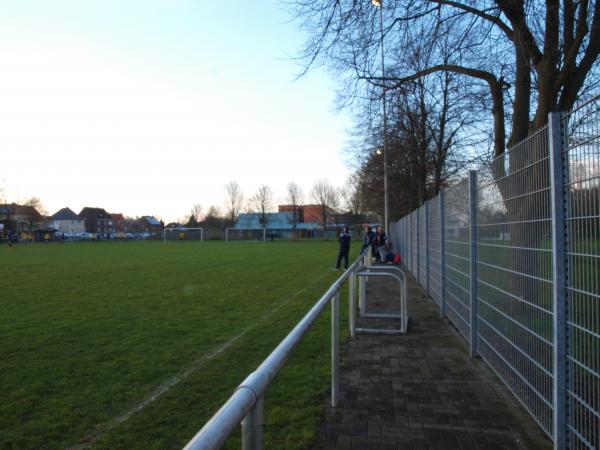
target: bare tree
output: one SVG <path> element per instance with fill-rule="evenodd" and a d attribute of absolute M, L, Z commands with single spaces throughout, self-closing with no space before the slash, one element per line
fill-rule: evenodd
<path fill-rule="evenodd" d="M 547 162 L 544 145 L 531 146 L 504 159 L 505 148 L 521 141 L 546 123 L 549 112 L 570 110 L 581 94 L 599 86 L 600 73 L 596 64 L 600 51 L 600 1 L 551 0 L 545 1 L 497 0 L 493 2 L 457 0 L 400 0 L 379 2 L 384 11 L 373 8 L 369 3 L 346 0 L 297 0 L 296 9 L 310 35 L 304 54 L 309 66 L 321 57 L 342 74 L 347 84 L 367 87 L 347 90 L 355 95 L 359 91 L 368 102 L 379 101 L 382 88 L 391 93 L 438 74 L 450 74 L 470 81 L 465 86 L 469 93 L 485 92 L 484 103 L 490 114 L 493 130 L 493 154 L 498 158 L 491 167 L 496 186 L 505 202 L 509 224 L 530 216 L 535 206 L 532 197 L 513 202 L 515 185 L 506 182 L 508 176 L 519 173 L 523 181 L 518 187 L 521 192 L 537 192 L 547 184 Z M 399 134 L 395 139 L 417 146 L 418 151 L 409 162 L 413 172 L 407 179 L 417 180 L 417 190 L 414 194 L 420 203 L 427 198 L 427 159 L 423 159 L 427 135 L 417 135 L 424 129 L 417 125 L 414 136 Z M 514 225 L 510 233 L 514 249 L 536 247 L 547 230 L 543 229 L 531 238 L 528 227 Z M 511 256 L 512 273 L 528 273 L 536 264 L 537 253 L 530 259 L 517 249 Z M 513 283 L 515 291 L 527 299 L 536 296 L 531 283 L 521 283 L 516 276 Z M 444 153 L 446 131 L 440 128 L 435 144 Z M 548 204 L 544 203 L 535 210 L 538 217 L 546 217 Z M 378 61 L 384 51 L 387 71 L 383 77 Z M 379 34 L 380 11 L 385 47 Z"/>
<path fill-rule="evenodd" d="M 320 206 L 323 231 L 325 231 L 329 217 L 331 217 L 332 205 L 335 201 L 335 188 L 325 179 L 320 179 L 315 182 L 311 191 L 311 196 L 314 202 Z"/>
<path fill-rule="evenodd" d="M 600 52 L 600 1 L 550 0 L 546 1 L 498 0 L 492 2 L 480 0 L 399 0 L 378 2 L 384 10 L 378 10 L 369 3 L 349 0 L 296 0 L 296 11 L 309 35 L 304 54 L 309 66 L 319 59 L 331 65 L 345 82 L 341 87 L 357 98 L 366 98 L 368 103 L 380 102 L 380 92 L 385 89 L 389 95 L 414 83 L 444 73 L 468 80 L 467 92 L 475 94 L 480 90 L 493 129 L 493 153 L 497 158 L 491 168 L 506 209 L 512 243 L 510 273 L 531 273 L 531 268 L 542 266 L 536 262 L 537 253 L 525 256 L 521 248 L 536 248 L 548 230 L 542 227 L 532 238 L 529 228 L 516 224 L 535 210 L 536 217 L 546 217 L 549 202 L 537 206 L 532 196 L 514 202 L 515 184 L 506 181 L 511 174 L 520 174 L 519 193 L 539 192 L 547 183 L 546 146 L 532 145 L 505 158 L 505 148 L 521 141 L 546 123 L 549 112 L 570 110 L 581 94 L 599 86 L 600 72 L 596 63 Z M 419 136 L 421 122 L 412 136 L 396 135 L 397 141 L 417 146 L 418 152 L 408 162 L 412 172 L 403 179 L 417 181 L 417 191 L 410 190 L 410 200 L 424 201 L 428 196 L 427 159 L 423 157 L 427 135 Z M 537 295 L 530 283 L 523 283 L 515 276 L 511 282 L 515 292 L 525 298 L 533 298 Z M 382 52 L 387 61 L 385 77 L 379 62 Z M 444 144 L 439 133 L 436 145 L 443 150 Z M 380 16 L 382 20 L 383 40 L 379 32 Z M 397 170 L 407 172 L 398 165 Z M 369 168 L 378 169 L 372 163 Z"/>
<path fill-rule="evenodd" d="M 525 2 L 518 0 L 498 0 L 494 2 L 443 0 L 401 0 L 381 2 L 385 43 L 386 76 L 382 78 L 378 61 L 380 54 L 379 11 L 368 3 L 349 0 L 296 0 L 295 13 L 310 36 L 303 52 L 308 68 L 318 60 L 324 60 L 338 71 L 347 82 L 343 87 L 347 92 L 356 93 L 359 80 L 365 80 L 376 88 L 396 89 L 410 82 L 439 72 L 452 73 L 472 80 L 473 89 L 486 88 L 494 125 L 494 151 L 497 156 L 504 152 L 506 142 L 505 121 L 510 121 L 510 144 L 518 142 L 545 123 L 549 112 L 570 109 L 582 91 L 597 85 L 599 72 L 594 65 L 600 53 L 600 1 L 555 0 L 543 2 Z M 510 113 L 505 114 L 508 93 Z"/>
<path fill-rule="evenodd" d="M 24 201 L 24 205 L 28 206 L 32 206 L 34 208 L 41 214 L 47 215 L 48 211 L 44 206 L 42 202 L 39 197 L 35 196 L 34 196 Z"/>
<path fill-rule="evenodd" d="M 348 180 L 342 192 L 344 207 L 349 211 L 351 215 L 357 216 L 363 214 L 364 210 L 364 199 L 361 194 L 360 179 L 359 173 L 355 172 L 348 177 Z"/>
<path fill-rule="evenodd" d="M 243 206 L 243 201 L 244 197 L 241 189 L 237 182 L 231 181 L 225 185 L 226 193 L 226 198 L 225 203 L 226 209 L 226 213 L 229 224 L 233 226 L 237 221 L 240 212 Z"/>
<path fill-rule="evenodd" d="M 24 206 L 30 207 L 26 209 L 26 215 L 28 230 L 31 231 L 36 223 L 42 222 L 42 214 L 47 214 L 48 212 L 44 207 L 41 201 L 38 197 L 35 196 L 28 199 L 24 202 Z"/>
<path fill-rule="evenodd" d="M 290 224 L 292 227 L 292 236 L 295 237 L 296 235 L 296 230 L 297 226 L 301 219 L 301 205 L 303 202 L 303 195 L 302 188 L 298 184 L 292 181 L 286 187 L 287 192 L 286 201 L 291 209 L 291 215 L 289 219 Z"/>
<path fill-rule="evenodd" d="M 224 220 L 225 220 L 219 207 L 215 206 L 210 206 L 208 210 L 200 224 L 207 228 L 221 228 L 223 225 Z"/>
<path fill-rule="evenodd" d="M 197 227 L 201 220 L 202 212 L 203 208 L 202 208 L 201 204 L 197 203 L 192 206 L 192 207 L 188 216 L 188 218 L 187 223 L 188 227 Z"/>
<path fill-rule="evenodd" d="M 1 184 L 0 182 L 0 205 L 2 204 L 6 204 L 7 202 L 7 192 L 4 180 Z"/>
<path fill-rule="evenodd" d="M 331 214 L 336 214 L 341 212 L 342 206 L 343 192 L 342 188 L 332 187 L 331 194 L 330 202 Z"/>
<path fill-rule="evenodd" d="M 266 229 L 268 222 L 268 212 L 272 209 L 273 203 L 273 195 L 272 191 L 270 187 L 266 185 L 260 185 L 256 193 L 251 197 L 250 202 L 254 209 L 258 212 L 259 216 L 259 221 L 262 227 Z"/>

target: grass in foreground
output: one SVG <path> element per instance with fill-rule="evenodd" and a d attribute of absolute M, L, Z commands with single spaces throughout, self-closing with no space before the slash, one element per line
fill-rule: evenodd
<path fill-rule="evenodd" d="M 235 387 L 260 363 L 318 299 L 340 272 L 331 272 L 338 248 L 334 242 L 218 243 L 162 243 L 146 242 L 16 246 L 0 248 L 0 270 L 3 280 L 0 301 L 0 333 L 3 341 L 0 350 L 0 448 L 181 448 L 230 395 Z M 270 448 L 307 448 L 324 406 L 324 394 L 329 386 L 329 314 L 325 314 L 285 367 L 266 397 L 266 446 Z M 235 436 L 230 444 L 236 447 Z"/>

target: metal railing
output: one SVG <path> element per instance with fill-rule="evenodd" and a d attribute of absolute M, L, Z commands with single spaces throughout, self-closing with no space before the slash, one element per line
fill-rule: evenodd
<path fill-rule="evenodd" d="M 233 394 L 185 447 L 186 450 L 200 450 L 219 449 L 241 422 L 242 428 L 242 449 L 263 449 L 263 438 L 264 410 L 263 399 L 267 389 L 294 350 L 298 346 L 320 315 L 331 301 L 331 406 L 337 408 L 339 400 L 339 309 L 340 291 L 346 281 L 349 281 L 349 324 L 350 336 L 354 337 L 356 332 L 361 330 L 356 328 L 356 305 L 355 290 L 357 276 L 362 281 L 365 277 L 392 276 L 402 284 L 399 293 L 403 309 L 402 330 L 406 332 L 407 314 L 406 304 L 407 287 L 405 275 L 401 272 L 402 278 L 380 270 L 386 269 L 375 266 L 369 267 L 367 254 L 363 253 L 349 267 L 329 288 L 304 317 L 253 373 L 248 376 L 235 390 Z M 366 303 L 365 292 L 361 291 L 359 299 L 362 305 Z"/>
<path fill-rule="evenodd" d="M 600 96 L 565 114 L 551 112 L 548 124 L 492 162 L 443 192 L 393 225 L 391 231 L 407 267 L 440 308 L 440 313 L 454 324 L 468 343 L 472 357 L 480 356 L 499 377 L 553 442 L 556 449 L 600 449 Z"/>
<path fill-rule="evenodd" d="M 356 328 L 355 322 L 354 310 L 351 303 L 350 325 L 350 329 L 353 330 L 352 337 L 354 336 L 354 332 L 363 333 L 392 334 L 403 334 L 407 332 L 408 324 L 408 309 L 407 305 L 408 295 L 408 285 L 405 272 L 399 266 L 377 265 L 376 266 L 366 267 L 354 274 L 360 281 L 359 298 L 360 312 L 361 318 L 399 319 L 400 323 L 398 328 Z M 374 313 L 368 312 L 367 308 L 366 289 L 365 282 L 370 277 L 376 277 L 390 278 L 398 282 L 399 286 L 399 308 L 398 312 L 384 313 L 380 312 Z"/>

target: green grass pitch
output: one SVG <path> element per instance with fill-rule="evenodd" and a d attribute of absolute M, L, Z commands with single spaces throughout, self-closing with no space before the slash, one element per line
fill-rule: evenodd
<path fill-rule="evenodd" d="M 264 359 L 341 273 L 332 270 L 337 254 L 337 242 L 200 243 L 118 242 L 20 245 L 0 248 L 0 273 L 2 278 L 0 300 L 0 449 L 51 448 L 181 448 L 231 394 L 237 385 Z M 308 448 L 327 399 L 330 365 L 329 312 L 323 315 L 280 374 L 265 398 L 267 448 Z M 226 446 L 239 449 L 239 436 L 234 436 Z M 354 242 L 352 256 L 357 257 L 360 243 Z M 347 310 L 346 301 L 342 301 L 342 314 Z M 340 321 L 344 329 L 346 324 L 343 314 Z"/>

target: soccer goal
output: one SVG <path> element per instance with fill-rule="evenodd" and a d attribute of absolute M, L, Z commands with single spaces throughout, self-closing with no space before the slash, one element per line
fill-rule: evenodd
<path fill-rule="evenodd" d="M 266 241 L 266 229 L 262 228 L 226 228 L 226 242 L 242 241 L 249 242 L 255 242 Z"/>
<path fill-rule="evenodd" d="M 169 241 L 203 241 L 203 228 L 165 228 L 163 234 L 163 240 L 165 243 Z"/>

